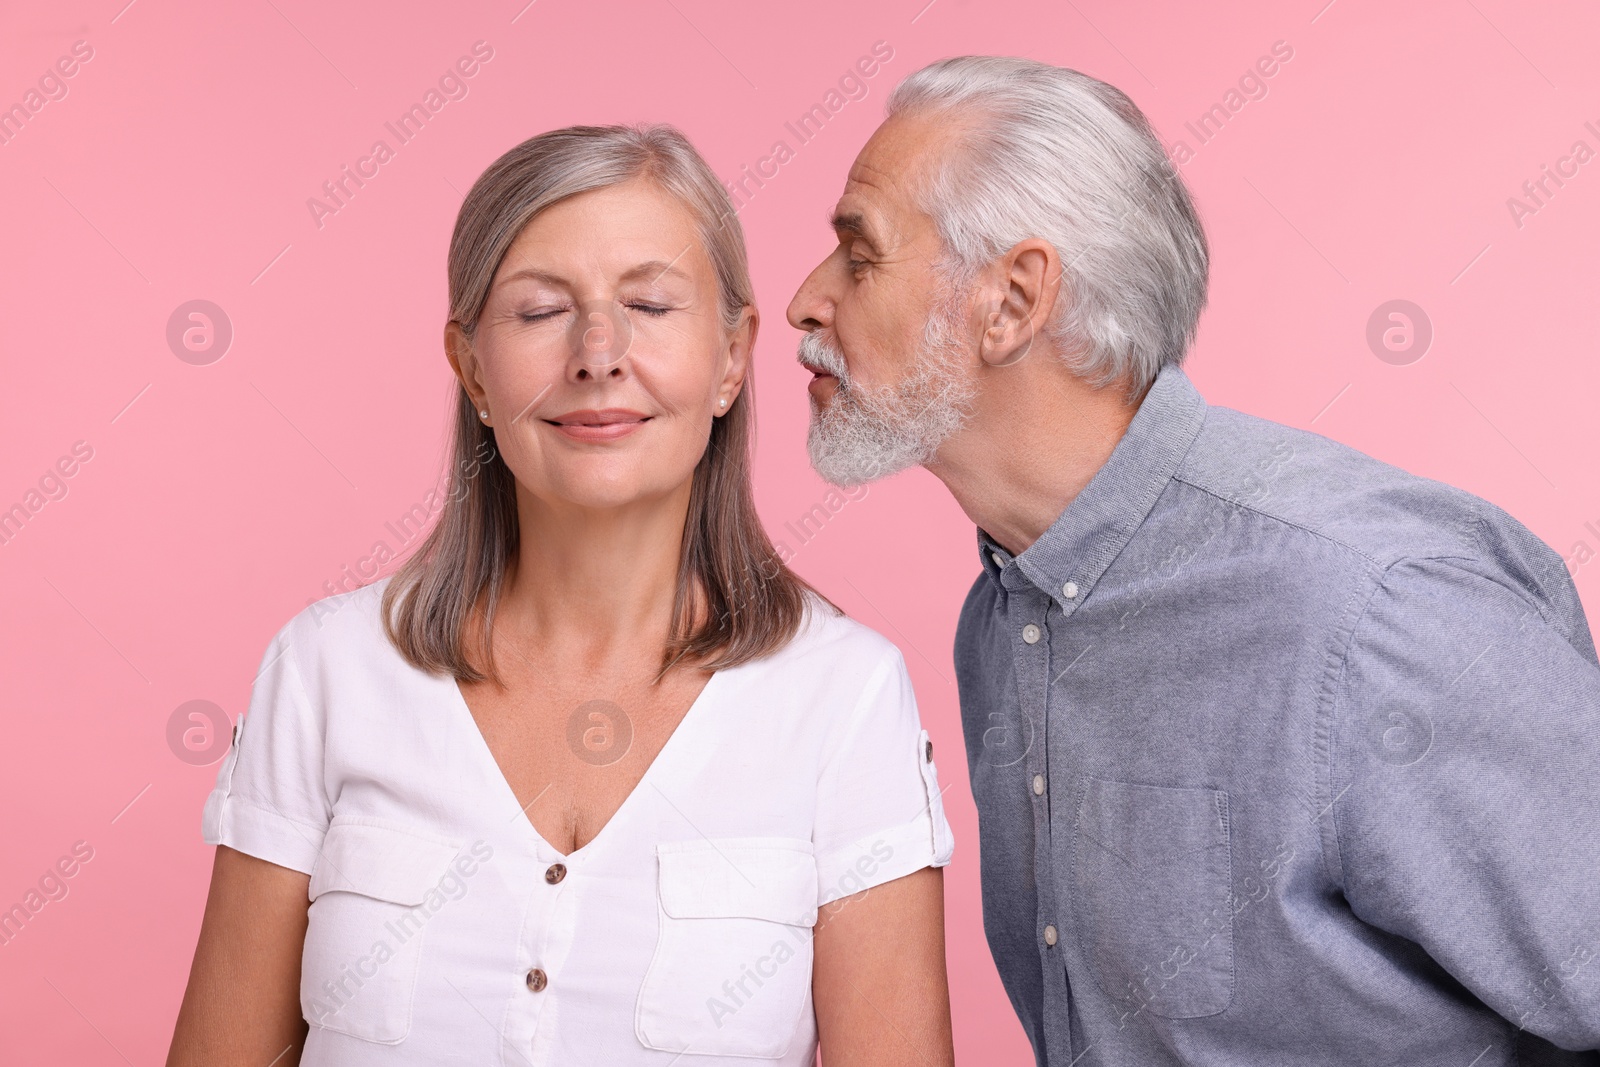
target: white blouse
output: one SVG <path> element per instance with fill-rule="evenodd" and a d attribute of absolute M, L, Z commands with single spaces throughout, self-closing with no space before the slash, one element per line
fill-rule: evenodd
<path fill-rule="evenodd" d="M 799 635 L 774 654 L 714 673 L 633 792 L 593 840 L 565 856 L 539 837 L 496 764 L 452 676 L 425 673 L 409 665 L 386 639 L 379 618 L 383 581 L 309 605 L 274 637 L 203 814 L 203 838 L 311 875 L 299 999 L 311 1027 L 301 1064 L 639 1065 L 812 1064 L 816 1052 L 811 939 L 820 904 L 950 860 L 952 847 L 929 743 L 899 649 L 876 632 L 815 602 Z M 613 706 L 597 704 L 574 717 L 570 736 L 575 758 L 603 761 L 625 727 Z"/>

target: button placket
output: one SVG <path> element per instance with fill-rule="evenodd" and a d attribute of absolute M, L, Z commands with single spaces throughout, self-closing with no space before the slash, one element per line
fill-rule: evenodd
<path fill-rule="evenodd" d="M 1040 721 L 1045 725 L 1040 733 L 1041 741 L 1035 748 L 1032 769 L 1038 784 L 1035 825 L 1041 828 L 1035 838 L 1036 927 L 1039 958 L 1048 1004 L 1054 993 L 1068 1005 L 1065 947 L 1059 953 L 1060 932 L 1052 914 L 1057 906 L 1055 880 L 1059 873 L 1054 866 L 1053 784 L 1050 776 L 1051 726 L 1059 731 L 1064 725 L 1052 706 L 1053 643 L 1060 643 L 1058 633 L 1056 642 L 1043 639 L 1032 647 L 1037 661 L 1032 665 L 1037 671 L 1034 691 Z M 1059 590 L 1068 602 L 1058 601 L 1051 590 L 1038 591 L 1042 617 L 1041 638 L 1049 638 L 1049 610 L 1054 607 L 1062 613 L 1055 621 L 1062 624 L 1082 602 L 1073 595 L 1079 592 L 1073 583 L 1063 583 Z M 1073 1062 L 1071 1037 L 1064 1033 L 1058 1036 L 1062 1046 L 1050 1048 L 1051 1061 Z"/>
<path fill-rule="evenodd" d="M 519 953 L 523 988 L 518 996 L 523 1020 L 519 1027 L 524 1045 L 532 1053 L 532 1062 L 542 1064 L 549 1052 L 550 1033 L 541 1024 L 551 997 L 558 995 L 561 966 L 571 948 L 573 899 L 571 875 L 579 863 L 571 857 L 563 856 L 542 842 L 532 858 L 534 864 L 523 877 L 531 902 L 525 913 L 523 946 Z"/>
<path fill-rule="evenodd" d="M 1057 603 L 1051 595 L 1031 585 L 1015 592 L 1009 603 L 1017 610 L 1008 612 L 1007 619 L 1018 639 L 1013 645 L 1017 672 L 1017 694 L 1021 712 L 1034 720 L 1036 744 L 1032 745 L 1021 769 L 1027 775 L 1023 782 L 1034 802 L 1034 869 L 1037 945 L 1047 990 L 1064 983 L 1064 973 L 1056 973 L 1063 962 L 1055 950 L 1060 935 L 1049 914 L 1055 904 L 1054 869 L 1050 861 L 1052 847 L 1051 834 L 1048 765 L 1050 710 L 1049 682 L 1051 659 L 1047 626 L 1031 620 L 1047 620 L 1047 611 Z"/>

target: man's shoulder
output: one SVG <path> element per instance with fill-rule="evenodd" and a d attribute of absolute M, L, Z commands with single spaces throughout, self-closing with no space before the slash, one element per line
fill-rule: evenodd
<path fill-rule="evenodd" d="M 1307 566 L 1329 565 L 1341 558 L 1376 584 L 1402 561 L 1452 561 L 1452 566 L 1537 604 L 1573 632 L 1584 629 L 1581 606 L 1562 557 L 1517 519 L 1493 503 L 1449 484 L 1408 472 L 1329 438 L 1224 408 L 1211 407 L 1204 427 L 1173 480 L 1207 495 L 1221 506 L 1230 501 L 1280 525 L 1287 536 L 1313 539 L 1334 550 L 1293 554 Z"/>
<path fill-rule="evenodd" d="M 1174 478 L 1223 501 L 1240 505 L 1307 535 L 1323 539 L 1365 559 L 1381 570 L 1405 558 L 1461 557 L 1513 563 L 1517 557 L 1542 556 L 1550 549 L 1503 509 L 1465 490 L 1407 471 L 1321 435 L 1221 407 L 1211 407 L 1200 434 Z"/>

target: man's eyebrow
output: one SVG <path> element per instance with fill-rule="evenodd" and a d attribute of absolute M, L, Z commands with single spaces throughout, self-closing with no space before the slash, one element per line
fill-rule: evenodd
<path fill-rule="evenodd" d="M 829 224 L 837 233 L 851 233 L 871 243 L 876 243 L 873 235 L 868 227 L 865 217 L 859 212 L 842 212 L 834 211 L 829 218 Z"/>

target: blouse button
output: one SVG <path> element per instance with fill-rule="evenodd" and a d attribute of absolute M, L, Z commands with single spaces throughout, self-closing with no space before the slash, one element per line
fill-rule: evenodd
<path fill-rule="evenodd" d="M 548 884 L 554 885 L 562 881 L 567 873 L 567 869 L 565 865 L 561 863 L 555 863 L 547 869 L 544 876 L 545 880 Z"/>
<path fill-rule="evenodd" d="M 527 972 L 526 983 L 529 990 L 536 993 L 542 991 L 548 984 L 547 974 L 541 969 L 535 968 Z"/>
<path fill-rule="evenodd" d="M 1053 924 L 1045 926 L 1043 933 L 1046 946 L 1053 947 L 1058 943 L 1058 930 Z"/>
<path fill-rule="evenodd" d="M 1032 789 L 1035 795 L 1042 796 L 1046 790 L 1046 781 L 1043 774 L 1034 774 L 1032 781 Z"/>
<path fill-rule="evenodd" d="M 1068 599 L 1074 599 L 1078 596 L 1079 589 L 1076 583 L 1072 581 L 1066 581 L 1063 587 L 1063 595 Z"/>
<path fill-rule="evenodd" d="M 1024 641 L 1030 645 L 1039 642 L 1041 635 L 1041 630 L 1037 625 L 1030 623 L 1023 627 L 1021 634 Z"/>

